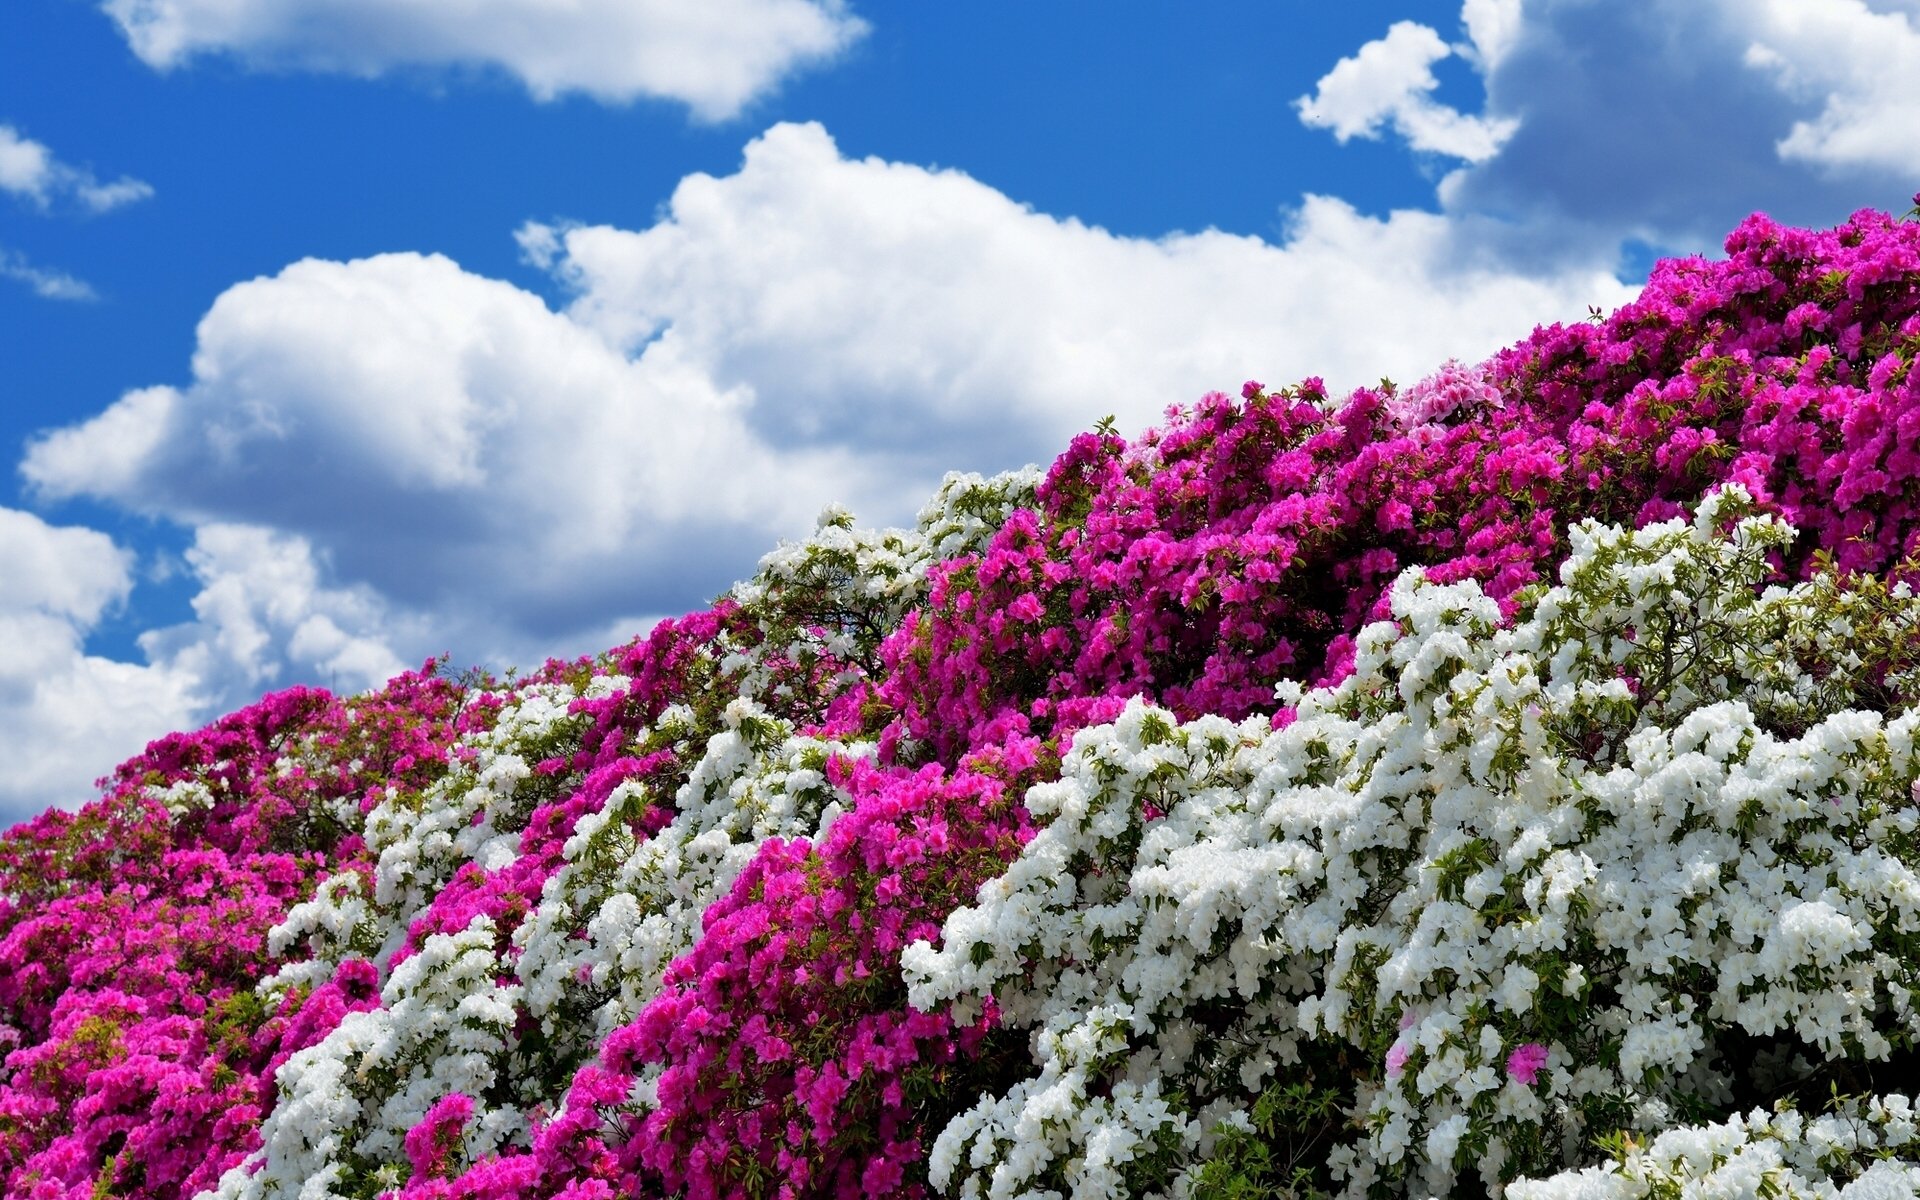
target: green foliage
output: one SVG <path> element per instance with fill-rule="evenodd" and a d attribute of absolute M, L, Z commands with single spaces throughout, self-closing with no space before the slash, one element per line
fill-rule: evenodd
<path fill-rule="evenodd" d="M 1338 1188 L 1327 1169 L 1327 1152 L 1352 1122 L 1354 1069 L 1347 1063 L 1345 1051 L 1330 1055 L 1316 1048 L 1315 1058 L 1287 1067 L 1283 1077 L 1268 1086 L 1255 1101 L 1247 1126 L 1224 1128 L 1209 1159 L 1195 1176 L 1193 1194 L 1215 1200 L 1328 1200 Z"/>

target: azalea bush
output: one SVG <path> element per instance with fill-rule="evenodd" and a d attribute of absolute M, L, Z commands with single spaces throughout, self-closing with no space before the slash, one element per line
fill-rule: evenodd
<path fill-rule="evenodd" d="M 77 1198 L 1112 1197 L 1890 1195 L 1920 1178 L 1909 1089 L 1920 1076 L 1920 810 L 1914 740 L 1920 691 L 1920 225 L 1866 211 L 1828 232 L 1745 221 L 1718 258 L 1663 261 L 1636 302 L 1583 324 L 1546 326 L 1490 359 L 1335 396 L 1318 380 L 1206 396 L 1129 441 L 1103 423 L 1042 470 L 948 478 L 911 529 L 870 530 L 838 508 L 710 606 L 603 654 L 501 678 L 430 663 L 360 697 L 299 688 L 148 747 L 76 813 L 49 813 L 0 837 L 0 1179 L 8 1196 Z"/>
<path fill-rule="evenodd" d="M 1058 781 L 1032 788 L 1026 804 L 1046 825 L 1005 873 L 944 922 L 940 950 L 919 941 L 902 956 L 914 1004 L 971 1014 L 990 996 L 1004 1022 L 1034 1029 L 1037 1072 L 946 1126 L 932 1152 L 932 1181 L 967 1196 L 1053 1191 L 1082 1197 L 1165 1190 L 1201 1163 L 1210 1134 L 1249 1128 L 1248 1096 L 1267 1085 L 1339 1081 L 1357 1131 L 1331 1139 L 1327 1172 L 1359 1195 L 1380 1181 L 1442 1195 L 1469 1169 L 1487 1186 L 1557 1169 L 1597 1133 L 1658 1131 L 1737 1101 L 1804 1093 L 1806 1078 L 1862 1084 L 1836 1062 L 1920 1062 L 1907 1052 L 1920 1028 L 1920 821 L 1911 669 L 1887 681 L 1900 716 L 1845 706 L 1860 666 L 1840 661 L 1817 683 L 1797 664 L 1865 636 L 1920 634 L 1920 606 L 1904 588 L 1843 605 L 1828 579 L 1763 591 L 1768 555 L 1793 537 L 1776 518 L 1733 519 L 1751 501 L 1736 485 L 1704 502 L 1690 524 L 1576 527 L 1558 587 L 1524 597 L 1512 622 L 1474 581 L 1435 585 L 1415 569 L 1395 583 L 1386 620 L 1361 632 L 1355 670 L 1338 687 L 1294 694 L 1290 722 L 1194 720 L 1134 700 L 1116 723 L 1079 732 Z"/>

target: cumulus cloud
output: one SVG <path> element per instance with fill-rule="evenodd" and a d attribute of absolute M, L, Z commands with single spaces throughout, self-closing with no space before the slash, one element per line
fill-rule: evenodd
<path fill-rule="evenodd" d="M 33 514 L 0 507 L 0 561 L 7 562 L 9 570 L 0 577 L 0 608 L 10 614 L 32 613 L 78 626 L 90 626 L 112 605 L 123 601 L 131 587 L 131 556 L 105 535 L 89 529 L 52 527 Z M 31 649 L 14 638 L 0 644 L 16 654 Z"/>
<path fill-rule="evenodd" d="M 1497 68 L 1520 36 L 1523 21 L 1522 0 L 1464 0 L 1460 18 L 1469 38 L 1467 46 L 1457 48 L 1483 74 Z"/>
<path fill-rule="evenodd" d="M 1448 357 L 1484 355 L 1544 318 L 1622 301 L 1628 290 L 1596 269 L 1537 279 L 1477 268 L 1458 257 L 1443 218 L 1408 211 L 1376 220 L 1334 199 L 1307 197 L 1283 245 L 1214 232 L 1143 241 L 1034 212 L 961 173 L 843 156 L 819 126 L 781 125 L 751 144 L 738 174 L 685 179 L 659 221 L 648 229 L 530 227 L 522 236 L 574 292 L 566 311 L 441 258 L 399 253 L 347 263 L 307 261 L 227 291 L 201 322 L 191 384 L 135 390 L 93 419 L 32 443 L 22 471 L 43 499 L 86 494 L 185 523 L 256 523 L 308 538 L 338 572 L 410 610 L 469 615 L 504 639 L 562 635 L 615 612 L 669 612 L 721 589 L 778 535 L 800 532 L 823 503 L 842 499 L 873 518 L 904 520 L 947 468 L 992 469 L 1047 457 L 1106 412 L 1139 429 L 1165 408 L 1257 373 L 1279 382 L 1319 373 L 1339 384 L 1417 375 Z"/>
<path fill-rule="evenodd" d="M 1388 125 L 1414 149 L 1479 163 L 1493 156 L 1519 123 L 1511 118 L 1469 116 L 1432 98 L 1439 82 L 1430 68 L 1455 52 L 1432 27 L 1405 20 L 1393 24 L 1385 37 L 1365 44 L 1355 55 L 1340 60 L 1317 84 L 1315 92 L 1295 101 L 1301 120 L 1309 126 L 1329 129 L 1343 143 L 1355 137 L 1377 138 Z M 1482 2 L 1473 6 L 1472 47 L 1477 62 L 1496 62 L 1512 40 L 1518 8 Z"/>
<path fill-rule="evenodd" d="M 501 639 L 518 630 L 551 637 L 581 620 L 615 611 L 661 610 L 664 596 L 693 603 L 729 583 L 729 571 L 780 530 L 797 530 L 832 493 L 867 480 L 848 449 L 775 449 L 746 427 L 746 394 L 722 388 L 664 344 L 635 361 L 526 291 L 469 273 L 443 257 L 395 254 L 348 263 L 309 260 L 225 292 L 200 324 L 192 385 L 135 390 L 90 422 L 51 433 L 30 446 L 22 472 L 44 497 L 87 493 L 191 525 L 227 522 L 267 525 L 311 540 L 342 578 L 368 582 L 402 607 L 448 615 L 488 614 Z M 489 633 L 475 653 L 501 652 Z M 699 562 L 704 547 L 726 566 Z"/>
<path fill-rule="evenodd" d="M 403 668 L 385 638 L 420 632 L 395 625 L 392 612 L 366 589 L 324 586 L 321 567 L 305 540 L 257 527 L 212 525 L 199 529 L 185 559 L 199 586 L 193 620 L 141 635 L 142 663 L 118 661 L 86 651 L 87 636 L 126 600 L 134 585 L 134 556 L 106 535 L 86 528 L 52 525 L 32 513 L 0 507 L 0 632 L 0 753 L 8 764 L 0 779 L 0 827 L 50 806 L 74 808 L 94 795 L 93 783 L 150 740 L 174 729 L 189 728 L 295 675 L 350 691 L 374 686 Z"/>
<path fill-rule="evenodd" d="M 192 716 L 194 701 L 183 681 L 166 673 L 84 654 L 83 637 L 111 607 L 123 602 L 132 586 L 131 556 L 104 535 L 87 529 L 53 527 L 32 514 L 0 507 L 0 558 L 8 567 L 0 576 L 0 746 L 4 747 L 8 770 L 0 773 L 0 824 L 9 824 L 48 804 L 64 802 L 70 808 L 91 795 L 91 782 L 125 754 Z"/>
<path fill-rule="evenodd" d="M 660 222 L 642 232 L 603 227 L 527 231 L 576 294 L 567 317 L 643 358 L 666 348 L 716 382 L 749 397 L 753 426 L 785 445 L 840 444 L 945 459 L 957 447 L 981 464 L 1049 453 L 1106 411 L 1135 429 L 1156 420 L 1162 408 L 1256 373 L 1279 382 L 1319 373 L 1340 385 L 1417 375 L 1450 355 L 1473 357 L 1524 334 L 1543 314 L 1583 315 L 1587 303 L 1618 303 L 1627 290 L 1600 271 L 1527 278 L 1478 268 L 1461 258 L 1444 219 L 1414 211 L 1367 218 L 1336 198 L 1306 196 L 1281 244 L 1214 231 L 1140 240 L 1035 212 L 961 173 L 842 156 L 819 126 L 783 125 L 753 144 L 738 175 L 685 179 Z"/>
<path fill-rule="evenodd" d="M 104 212 L 150 197 L 154 192 L 149 184 L 129 176 L 103 184 L 89 170 L 58 161 L 45 144 L 29 139 L 9 124 L 0 124 L 0 189 L 44 211 L 57 202 L 70 200 L 89 212 Z"/>
<path fill-rule="evenodd" d="M 250 695 L 296 670 L 337 690 L 360 690 L 384 682 L 407 666 L 390 646 L 391 639 L 421 640 L 420 618 L 397 614 L 366 586 L 328 587 L 322 565 L 307 539 L 256 526 L 214 523 L 199 527 L 185 558 L 201 587 L 192 602 L 194 621 L 142 634 L 140 644 L 150 661 L 200 682 L 203 691 L 223 693 L 223 698 Z"/>
<path fill-rule="evenodd" d="M 1859 0 L 1836 0 L 1816 5 L 1788 0 L 1766 0 L 1751 7 L 1753 38 L 1746 50 L 1745 62 L 1775 79 L 1787 93 L 1821 106 L 1817 115 L 1797 121 L 1775 145 L 1780 155 L 1845 174 L 1863 169 L 1912 175 L 1920 171 L 1920 29 L 1912 12 L 1901 7 L 1877 12 Z"/>
<path fill-rule="evenodd" d="M 437 652 L 504 665 L 603 648 L 715 595 L 783 535 L 802 534 L 825 502 L 846 501 L 870 521 L 906 521 L 947 469 L 992 470 L 1047 458 L 1106 413 L 1134 431 L 1209 390 L 1322 375 L 1336 386 L 1421 375 L 1448 357 L 1477 358 L 1525 334 L 1535 323 L 1625 301 L 1632 291 L 1595 267 L 1532 275 L 1506 273 L 1463 256 L 1449 220 L 1429 212 L 1367 217 L 1335 198 L 1307 196 L 1279 243 L 1215 232 L 1139 240 L 1036 212 L 959 172 L 844 156 L 819 126 L 782 124 L 750 144 L 736 174 L 687 177 L 649 228 L 528 226 L 520 241 L 569 291 L 565 309 L 436 256 L 392 254 L 349 262 L 309 260 L 227 290 L 201 320 L 188 382 L 134 389 L 94 417 L 32 441 L 21 471 L 39 501 L 88 496 L 196 529 L 188 564 L 200 582 L 193 621 L 143 638 L 148 667 L 194 696 L 245 692 L 294 675 L 358 684 Z"/>
<path fill-rule="evenodd" d="M 140 58 L 157 69 L 171 69 L 205 53 L 228 53 L 257 66 L 298 68 L 372 76 L 405 67 L 481 67 L 505 71 L 541 100 L 574 91 L 615 103 L 652 97 L 685 103 L 701 119 L 725 119 L 799 68 L 830 60 L 859 38 L 867 27 L 838 0 L 652 0 L 476 0 L 458 5 L 425 0 L 104 0 L 102 5 Z"/>
<path fill-rule="evenodd" d="M 1602 253 L 1632 238 L 1672 251 L 1704 251 L 1745 214 L 1759 209 L 1793 224 L 1831 224 L 1864 206 L 1901 207 L 1920 179 L 1920 8 L 1910 0 L 1653 0 L 1637 5 L 1579 0 L 1465 0 L 1459 18 L 1466 42 L 1449 48 L 1436 30 L 1404 22 L 1337 65 L 1300 107 L 1302 118 L 1344 139 L 1391 130 L 1417 150 L 1451 153 L 1467 162 L 1440 182 L 1442 210 L 1466 232 L 1511 261 L 1541 263 Z M 1441 110 L 1424 126 L 1408 114 L 1431 102 L 1430 66 L 1451 52 L 1460 54 L 1482 75 L 1487 99 L 1478 115 Z M 1497 129 L 1502 137 L 1473 141 L 1473 129 Z"/>

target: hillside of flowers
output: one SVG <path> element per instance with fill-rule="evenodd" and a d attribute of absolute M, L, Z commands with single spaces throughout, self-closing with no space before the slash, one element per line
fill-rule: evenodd
<path fill-rule="evenodd" d="M 837 508 L 712 605 L 601 655 L 498 678 L 435 661 L 361 696 L 298 687 L 145 749 L 77 813 L 51 812 L 0 837 L 0 1191 L 29 1200 L 393 1200 L 1305 1197 L 1897 1197 L 1920 1185 L 1920 497 L 1920 222 L 1868 211 L 1827 232 L 1748 218 L 1716 257 L 1662 261 L 1637 302 L 1420 380 L 1332 395 L 1319 380 L 1205 396 L 1130 441 L 1102 424 L 1041 470 L 949 478 L 910 529 L 872 530 Z"/>

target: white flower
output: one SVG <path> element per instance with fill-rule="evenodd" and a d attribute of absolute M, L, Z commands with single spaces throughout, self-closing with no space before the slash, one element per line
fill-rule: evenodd
<path fill-rule="evenodd" d="M 1852 1044 L 1875 1056 L 1920 1026 L 1900 965 L 1872 955 L 1876 930 L 1920 931 L 1920 872 L 1864 831 L 1893 825 L 1860 788 L 1890 779 L 1906 812 L 1916 718 L 1808 706 L 1801 681 L 1773 667 L 1798 653 L 1784 643 L 1830 595 L 1821 581 L 1760 592 L 1768 551 L 1792 536 L 1778 521 L 1745 517 L 1725 539 L 1715 531 L 1746 500 L 1729 487 L 1694 517 L 1633 531 L 1582 525 L 1554 588 L 1512 629 L 1471 582 L 1437 586 L 1409 570 L 1389 594 L 1395 620 L 1362 631 L 1353 675 L 1337 689 L 1282 692 L 1298 708 L 1294 724 L 1187 722 L 1135 700 L 1112 725 L 1078 731 L 1057 782 L 1034 787 L 1025 799 L 1041 829 L 1010 867 L 901 960 L 912 1004 L 971 1017 L 990 993 L 1011 1025 L 1037 1028 L 1035 1076 L 959 1118 L 937 1141 L 941 1185 L 993 1194 L 1071 1190 L 1090 1146 L 1067 1131 L 1120 1082 L 1153 1079 L 1191 1108 L 1244 1105 L 1314 1041 L 1404 1048 L 1406 1068 L 1389 1079 L 1384 1061 L 1359 1093 L 1368 1133 L 1334 1157 L 1353 1196 L 1403 1159 L 1405 1187 L 1445 1191 L 1462 1146 L 1484 1147 L 1467 1166 L 1497 1184 L 1518 1141 L 1583 1146 L 1587 1107 L 1625 1098 L 1644 1126 L 1666 1124 L 1678 1098 L 1732 1095 L 1715 1042 L 1732 1029 L 1790 1035 L 1818 1054 Z M 1716 1170 L 1735 1194 L 1765 1178 L 1780 1144 L 1770 1139 Z M 1537 1183 L 1535 1195 L 1612 1195 L 1625 1177 L 1600 1170 Z M 1547 1041 L 1537 1031 L 1544 999 L 1592 998 L 1593 1009 Z M 1527 1084 L 1507 1077 L 1509 1054 L 1526 1042 L 1547 1048 L 1546 1066 Z M 1044 1095 L 1056 1122 L 1030 1141 L 1011 1123 Z M 1801 733 L 1785 741 L 1762 724 L 1787 704 Z M 1122 999 L 1131 1015 L 1117 1044 L 1110 1005 Z M 1650 655 L 1683 667 L 1656 677 Z M 1644 681 L 1635 695 L 1617 671 Z"/>

